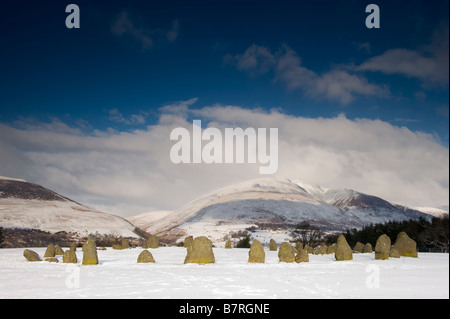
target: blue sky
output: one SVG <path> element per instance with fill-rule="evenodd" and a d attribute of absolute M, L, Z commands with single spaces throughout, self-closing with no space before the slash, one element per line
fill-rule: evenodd
<path fill-rule="evenodd" d="M 22 178 L 44 185 L 76 200 L 125 215 L 151 209 L 172 209 L 213 189 L 258 176 L 254 171 L 239 167 L 175 167 L 168 160 L 168 126 L 189 124 L 194 117 L 224 125 L 235 124 L 257 127 L 276 126 L 280 128 L 280 174 L 329 187 L 348 187 L 410 205 L 448 208 L 449 85 L 449 0 L 422 1 L 362 0 L 306 1 L 74 1 L 80 9 L 80 29 L 66 29 L 66 3 L 62 1 L 9 2 L 3 5 L 0 14 L 1 52 L 0 67 L 0 147 L 1 175 Z M 381 29 L 367 29 L 365 7 L 372 2 L 379 6 Z M 176 201 L 166 193 L 168 189 L 179 192 Z M 134 191 L 125 194 L 123 184 Z M 291 136 L 297 127 L 299 136 Z"/>
<path fill-rule="evenodd" d="M 60 1 L 29 2 L 25 11 L 19 3 L 9 3 L 1 18 L 2 41 L 0 114 L 0 121 L 8 123 L 24 116 L 42 120 L 56 117 L 75 123 L 81 119 L 96 128 L 111 126 L 119 128 L 121 123 L 111 123 L 109 112 L 115 108 L 125 117 L 145 113 L 145 124 L 155 121 L 158 108 L 168 103 L 197 97 L 201 105 L 221 104 L 263 109 L 280 108 L 289 114 L 311 117 L 328 117 L 343 113 L 350 118 L 379 118 L 394 124 L 437 134 L 448 145 L 448 70 L 445 78 L 432 83 L 427 75 L 409 74 L 407 69 L 389 74 L 384 70 L 352 71 L 359 65 L 392 49 L 410 50 L 421 57 L 433 59 L 434 51 L 428 49 L 437 33 L 447 29 L 447 55 L 448 51 L 448 1 L 378 1 L 381 13 L 381 29 L 365 28 L 365 6 L 373 1 L 264 1 L 243 3 L 239 1 L 173 1 L 160 3 L 155 1 L 109 1 L 107 5 L 98 1 L 79 1 L 81 16 L 81 29 L 65 28 L 65 4 Z M 248 72 L 237 69 L 235 56 L 243 55 L 252 44 L 275 54 L 287 45 L 298 57 L 302 66 L 320 76 L 337 69 L 343 70 L 385 90 L 368 94 L 351 93 L 351 101 L 342 101 L 340 96 L 327 98 L 320 94 L 313 94 L 301 87 L 290 88 L 288 80 L 279 80 L 273 69 L 263 72 Z M 172 30 L 172 38 L 167 37 Z"/>

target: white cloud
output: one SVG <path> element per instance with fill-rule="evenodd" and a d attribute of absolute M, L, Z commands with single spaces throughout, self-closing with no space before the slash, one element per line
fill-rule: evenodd
<path fill-rule="evenodd" d="M 332 101 L 337 101 L 342 104 L 348 104 L 354 101 L 357 96 L 379 96 L 384 97 L 389 95 L 389 90 L 385 87 L 370 83 L 365 77 L 357 74 L 351 74 L 348 70 L 338 69 L 331 69 L 330 71 L 320 74 L 302 65 L 302 60 L 293 49 L 285 45 L 277 52 L 273 54 L 268 48 L 255 45 L 251 45 L 244 53 L 233 56 L 229 55 L 225 57 L 225 61 L 234 63 L 238 70 L 246 72 L 251 75 L 263 74 L 273 70 L 275 81 L 284 83 L 289 90 L 301 90 L 308 96 L 317 99 L 326 99 Z"/>
<path fill-rule="evenodd" d="M 398 74 L 412 78 L 416 78 L 422 81 L 424 87 L 440 86 L 448 88 L 449 78 L 449 26 L 448 23 L 441 26 L 434 34 L 430 44 L 422 48 L 415 50 L 400 48 L 392 49 L 388 50 L 382 54 L 371 58 L 355 68 L 358 71 L 368 71 L 381 72 L 387 74 Z"/>
<path fill-rule="evenodd" d="M 169 139 L 171 130 L 176 127 L 192 128 L 191 118 L 201 119 L 210 126 L 222 129 L 226 127 L 256 128 L 261 127 L 277 127 L 279 131 L 279 166 L 278 175 L 328 187 L 342 187 L 355 189 L 406 205 L 443 207 L 449 204 L 449 151 L 431 135 L 392 125 L 380 120 L 361 119 L 351 120 L 342 115 L 331 118 L 307 118 L 290 116 L 277 110 L 269 111 L 244 109 L 238 106 L 213 105 L 194 109 L 189 108 L 197 99 L 176 102 L 162 107 L 159 123 L 140 130 L 125 132 L 107 130 L 88 133 L 76 128 L 61 130 L 61 124 L 56 121 L 18 128 L 0 124 L 0 175 L 22 178 L 42 185 L 85 204 L 106 209 L 123 216 L 129 216 L 153 209 L 173 209 L 217 188 L 253 178 L 259 178 L 259 164 L 173 164 L 170 159 L 170 149 L 174 142 Z"/>

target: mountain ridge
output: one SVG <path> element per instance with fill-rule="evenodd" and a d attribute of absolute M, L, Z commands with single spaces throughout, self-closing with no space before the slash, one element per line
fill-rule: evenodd
<path fill-rule="evenodd" d="M 0 227 L 32 229 L 56 233 L 62 231 L 79 234 L 81 236 L 98 233 L 99 234 L 114 234 L 118 236 L 129 237 L 140 237 L 134 232 L 135 226 L 124 218 L 115 215 L 104 213 L 88 207 L 61 195 L 40 185 L 28 182 L 22 179 L 3 177 L 0 177 Z"/>
<path fill-rule="evenodd" d="M 306 220 L 315 226 L 327 231 L 343 231 L 347 228 L 359 228 L 371 223 L 417 219 L 421 217 L 430 220 L 432 215 L 401 205 L 390 202 L 379 197 L 348 189 L 331 189 L 308 185 L 298 180 L 290 180 L 286 178 L 262 178 L 232 185 L 213 191 L 190 202 L 158 218 L 146 212 L 146 216 L 152 218 L 151 222 L 145 222 L 145 216 L 132 216 L 133 223 L 145 231 L 163 236 L 178 236 L 207 234 L 217 240 L 227 237 L 233 232 L 260 224 L 287 225 L 294 225 Z"/>

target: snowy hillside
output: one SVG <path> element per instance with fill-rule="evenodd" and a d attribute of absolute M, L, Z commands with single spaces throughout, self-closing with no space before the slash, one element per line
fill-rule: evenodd
<path fill-rule="evenodd" d="M 283 179 L 263 178 L 234 185 L 215 191 L 189 203 L 169 213 L 164 214 L 164 218 L 154 218 L 160 214 L 144 214 L 136 216 L 131 219 L 135 225 L 146 226 L 142 229 L 153 234 L 178 236 L 180 239 L 187 235 L 197 236 L 202 235 L 208 236 L 215 241 L 222 241 L 225 236 L 257 224 L 267 224 L 292 227 L 302 221 L 306 221 L 325 230 L 334 231 L 341 231 L 347 228 L 359 228 L 367 224 L 381 222 L 407 220 L 421 216 L 430 219 L 430 215 L 400 205 L 392 204 L 380 198 L 364 194 L 353 190 L 339 189 L 326 189 L 319 186 L 311 186 L 300 182 Z M 263 237 L 263 233 L 258 234 Z"/>
<path fill-rule="evenodd" d="M 0 177 L 0 226 L 4 227 L 19 228 L 27 228 L 53 232 L 63 231 L 70 232 L 75 232 L 83 236 L 91 233 L 108 234 L 113 234 L 126 237 L 138 237 L 133 231 L 135 227 L 129 222 L 119 216 L 103 213 L 92 209 L 75 202 L 41 186 L 17 179 Z"/>

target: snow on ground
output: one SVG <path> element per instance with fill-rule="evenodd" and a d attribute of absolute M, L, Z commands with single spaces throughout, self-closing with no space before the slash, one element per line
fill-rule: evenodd
<path fill-rule="evenodd" d="M 192 264 L 183 264 L 187 249 L 180 247 L 162 247 L 157 249 L 150 249 L 156 261 L 154 264 L 137 264 L 136 260 L 142 249 L 113 250 L 109 248 L 105 251 L 98 251 L 100 265 L 81 266 L 82 254 L 81 249 L 77 250 L 78 264 L 71 264 L 40 262 L 27 262 L 23 256 L 23 249 L 0 249 L 0 298 L 133 298 L 244 299 L 276 298 L 284 299 L 327 298 L 393 298 L 397 299 L 414 298 L 449 298 L 449 254 L 419 253 L 419 258 L 404 258 L 384 260 L 374 260 L 374 254 L 354 254 L 354 261 L 334 261 L 334 255 L 310 255 L 310 263 L 279 263 L 276 252 L 266 250 L 266 264 L 247 264 L 248 249 L 236 249 L 213 248 L 217 263 L 204 265 Z M 46 248 L 30 248 L 43 256 Z"/>

